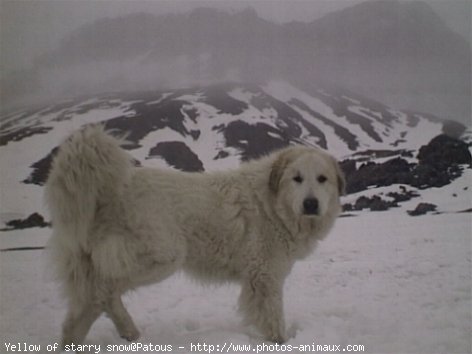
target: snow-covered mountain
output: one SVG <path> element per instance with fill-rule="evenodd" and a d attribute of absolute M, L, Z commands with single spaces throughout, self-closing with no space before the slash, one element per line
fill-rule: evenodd
<path fill-rule="evenodd" d="M 298 88 L 285 82 L 275 81 L 260 85 L 231 83 L 175 90 L 128 93 L 112 93 L 63 101 L 55 104 L 18 111 L 3 117 L 0 132 L 0 143 L 2 174 L 2 200 L 10 201 L 2 204 L 2 217 L 6 222 L 15 215 L 26 216 L 44 209 L 41 203 L 42 186 L 46 180 L 51 161 L 57 147 L 68 134 L 84 125 L 101 122 L 115 134 L 128 137 L 125 146 L 140 165 L 163 166 L 186 171 L 208 171 L 235 167 L 242 161 L 257 157 L 290 144 L 301 144 L 320 147 L 327 150 L 341 160 L 348 179 L 348 193 L 357 193 L 373 186 L 387 186 L 393 184 L 406 184 L 418 188 L 441 187 L 461 175 L 461 169 L 455 165 L 471 163 L 466 143 L 452 142 L 452 149 L 459 144 L 460 159 L 452 161 L 449 157 L 439 157 L 434 151 L 422 159 L 417 158 L 420 148 L 442 133 L 457 137 L 468 135 L 464 127 L 456 123 L 444 121 L 430 115 L 395 110 L 382 104 L 340 89 L 324 89 L 317 87 Z M 430 162 L 421 164 L 428 160 L 445 159 L 452 162 L 437 166 Z M 19 195 L 31 201 L 25 205 Z M 446 146 L 439 143 L 440 147 L 432 150 L 444 150 Z"/>
<path fill-rule="evenodd" d="M 368 150 L 415 151 L 441 133 L 460 135 L 464 128 L 455 123 L 442 121 L 437 117 L 419 113 L 394 110 L 380 103 L 346 92 L 313 88 L 302 90 L 283 82 L 273 82 L 263 85 L 225 84 L 187 89 L 126 94 L 116 93 L 67 101 L 35 110 L 20 111 L 4 117 L 0 134 L 0 144 L 4 145 L 25 139 L 36 134 L 53 134 L 64 126 L 79 125 L 102 121 L 107 127 L 118 133 L 126 133 L 130 143 L 126 146 L 138 160 L 164 158 L 170 165 L 186 171 L 206 170 L 221 165 L 226 161 L 244 160 L 257 157 L 270 151 L 294 143 L 317 146 L 328 150 L 339 158 Z M 169 151 L 179 151 L 173 154 Z"/>

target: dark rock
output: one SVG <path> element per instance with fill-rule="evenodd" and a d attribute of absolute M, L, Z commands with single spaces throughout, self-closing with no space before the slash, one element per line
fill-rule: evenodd
<path fill-rule="evenodd" d="M 50 226 L 50 224 L 46 222 L 45 223 L 44 217 L 37 213 L 34 213 L 30 215 L 25 219 L 15 219 L 10 221 L 6 223 L 7 227 L 7 228 L 3 230 L 27 229 L 25 228 L 40 227 L 45 227 Z"/>
<path fill-rule="evenodd" d="M 417 192 L 409 190 L 403 189 L 403 193 L 391 192 L 387 193 L 387 196 L 393 198 L 393 201 L 398 204 L 399 203 L 404 202 L 410 200 L 415 197 L 418 197 L 419 195 Z"/>
<path fill-rule="evenodd" d="M 402 158 L 397 157 L 381 164 L 370 162 L 364 164 L 357 170 L 353 170 L 354 166 L 352 162 L 346 163 L 342 163 L 341 167 L 345 172 L 347 183 L 346 190 L 347 194 L 354 193 L 367 189 L 367 187 L 372 186 L 380 187 L 381 186 L 388 186 L 392 184 L 408 184 L 409 178 L 411 174 L 412 165 Z"/>
<path fill-rule="evenodd" d="M 388 201 L 386 201 L 377 196 L 375 196 L 371 199 L 369 207 L 371 211 L 385 211 L 391 208 L 392 207 L 397 207 L 396 203 Z"/>
<path fill-rule="evenodd" d="M 345 177 L 347 178 L 356 172 L 356 161 L 347 159 L 348 160 L 344 160 L 339 163 L 340 167 L 344 173 Z"/>
<path fill-rule="evenodd" d="M 222 159 L 228 157 L 230 155 L 227 151 L 223 150 L 220 150 L 217 154 L 213 159 L 214 160 Z"/>
<path fill-rule="evenodd" d="M 423 215 L 429 212 L 433 212 L 436 211 L 437 207 L 436 205 L 429 203 L 419 203 L 414 210 L 410 210 L 406 212 L 411 216 L 416 216 Z"/>
<path fill-rule="evenodd" d="M 392 200 L 385 200 L 378 196 L 374 196 L 370 198 L 365 196 L 359 197 L 354 204 L 349 203 L 343 204 L 343 212 L 360 211 L 364 209 L 368 209 L 371 211 L 384 211 L 389 209 L 393 207 L 398 207 L 400 202 L 404 202 L 409 200 L 420 195 L 416 192 L 411 190 L 407 190 L 405 187 L 401 187 L 401 192 L 392 192 L 386 193 L 387 197 L 394 199 Z"/>
<path fill-rule="evenodd" d="M 359 211 L 364 209 L 368 209 L 371 211 L 384 211 L 389 209 L 392 207 L 396 207 L 399 205 L 393 201 L 388 201 L 384 200 L 378 196 L 374 196 L 370 198 L 364 196 L 360 196 L 355 202 L 354 206 L 350 206 L 347 208 L 352 208 L 348 211 L 356 210 Z"/>
<path fill-rule="evenodd" d="M 451 181 L 460 176 L 462 172 L 461 171 L 459 166 L 455 164 L 449 165 L 449 166 L 440 162 L 438 162 L 433 165 L 428 163 L 421 163 L 414 168 L 412 176 L 410 181 L 407 183 L 418 188 L 424 189 L 432 187 L 441 187 L 451 183 Z"/>
<path fill-rule="evenodd" d="M 49 171 L 51 167 L 54 158 L 58 151 L 58 147 L 55 147 L 49 154 L 40 160 L 36 162 L 30 166 L 34 171 L 22 182 L 28 184 L 36 184 L 41 186 L 44 185 L 48 177 Z"/>
<path fill-rule="evenodd" d="M 184 171 L 191 172 L 203 172 L 204 170 L 203 164 L 196 154 L 185 144 L 186 143 L 173 141 L 171 142 L 164 142 L 158 143 L 155 147 L 150 150 L 149 157 L 150 158 L 157 156 L 163 157 L 166 162 L 177 169 Z"/>
<path fill-rule="evenodd" d="M 424 164 L 440 168 L 444 168 L 456 164 L 466 164 L 471 165 L 472 161 L 472 157 L 466 143 L 460 140 L 456 139 L 444 134 L 434 137 L 426 146 L 421 147 L 417 156 L 420 164 Z"/>
<path fill-rule="evenodd" d="M 346 188 L 347 194 L 354 193 L 367 189 L 370 186 L 380 187 L 395 184 L 403 184 L 422 189 L 433 187 L 441 187 L 448 184 L 462 174 L 460 165 L 467 164 L 472 165 L 472 157 L 469 151 L 468 146 L 465 142 L 445 135 L 439 135 L 426 145 L 420 148 L 418 155 L 419 164 L 415 164 L 409 163 L 401 157 L 397 157 L 380 164 L 372 162 L 367 162 L 356 169 L 356 163 L 351 160 L 344 160 L 340 165 L 345 174 L 347 183 Z"/>
<path fill-rule="evenodd" d="M 290 142 L 289 137 L 283 137 L 283 131 L 261 122 L 254 124 L 250 124 L 239 119 L 228 124 L 223 131 L 227 146 L 235 148 L 240 151 L 242 160 L 245 161 L 263 156 L 275 150 L 288 146 Z"/>
<path fill-rule="evenodd" d="M 343 212 L 355 211 L 353 210 L 355 210 L 353 205 L 350 203 L 345 203 L 347 204 L 343 204 L 342 207 Z"/>
<path fill-rule="evenodd" d="M 15 130 L 11 132 L 4 133 L 0 133 L 0 146 L 7 145 L 11 141 L 19 141 L 37 134 L 45 134 L 54 128 L 48 127 L 34 126 L 32 127 L 26 127 Z"/>
<path fill-rule="evenodd" d="M 388 197 L 394 200 L 385 200 L 378 196 L 374 196 L 370 198 L 365 196 L 359 197 L 354 204 L 347 203 L 343 205 L 343 211 L 360 211 L 364 209 L 368 209 L 371 211 L 384 211 L 389 209 L 393 207 L 398 207 L 399 203 L 407 201 L 420 195 L 416 192 L 402 187 L 401 189 L 401 193 L 397 192 L 391 192 L 387 193 Z"/>
<path fill-rule="evenodd" d="M 368 197 L 362 196 L 355 201 L 354 208 L 356 210 L 362 210 L 370 207 L 370 203 L 371 201 Z"/>
<path fill-rule="evenodd" d="M 198 140 L 199 136 L 200 138 L 201 132 L 200 130 L 191 130 L 189 134 L 192 136 L 193 140 Z"/>

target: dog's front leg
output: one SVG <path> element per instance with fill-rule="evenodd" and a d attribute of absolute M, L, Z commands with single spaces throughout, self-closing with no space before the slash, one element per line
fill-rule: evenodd
<path fill-rule="evenodd" d="M 269 340 L 278 343 L 282 343 L 286 341 L 282 294 L 283 288 L 283 280 L 277 280 L 266 274 L 260 273 L 243 282 L 241 294 L 239 300 L 240 310 L 243 312 L 246 322 L 256 325 L 262 332 L 265 337 Z"/>

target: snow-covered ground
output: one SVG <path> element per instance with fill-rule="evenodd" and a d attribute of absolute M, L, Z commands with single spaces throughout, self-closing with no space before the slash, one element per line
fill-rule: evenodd
<path fill-rule="evenodd" d="M 301 345 L 333 345 L 330 349 L 363 350 L 368 353 L 470 353 L 472 327 L 471 278 L 471 213 L 457 213 L 471 207 L 470 193 L 463 190 L 471 184 L 471 174 L 468 170 L 461 178 L 441 189 L 425 191 L 421 197 L 386 212 L 361 212 L 349 217 L 340 218 L 331 234 L 310 257 L 296 264 L 285 285 L 285 308 L 287 325 L 291 336 L 283 349 L 301 352 Z M 198 352 L 196 344 L 201 343 L 200 350 L 234 352 L 238 349 L 229 345 L 248 345 L 251 353 L 259 349 L 268 353 L 278 348 L 264 341 L 253 328 L 244 327 L 237 312 L 238 287 L 232 284 L 204 287 L 180 273 L 160 283 L 131 292 L 124 299 L 142 334 L 139 344 L 171 345 L 174 353 Z M 47 346 L 59 341 L 61 323 L 65 314 L 65 302 L 60 298 L 58 288 L 49 273 L 43 250 L 0 252 L 0 344 L 2 353 L 8 353 L 6 344 L 39 345 L 43 353 L 47 352 Z M 91 352 L 107 353 L 107 345 L 127 345 L 125 341 L 119 338 L 110 320 L 102 316 L 92 328 L 84 344 L 97 346 Z M 49 228 L 0 232 L 0 248 L 44 245 L 49 235 Z M 419 201 L 442 201 L 438 209 L 443 214 L 412 217 L 407 214 Z M 123 346 L 111 352 L 119 353 Z"/>

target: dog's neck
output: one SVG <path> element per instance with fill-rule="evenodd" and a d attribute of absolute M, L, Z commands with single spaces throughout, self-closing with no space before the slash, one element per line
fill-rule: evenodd
<path fill-rule="evenodd" d="M 277 231 L 275 236 L 283 242 L 289 253 L 295 254 L 297 258 L 303 258 L 311 252 L 315 246 L 318 239 L 314 237 L 320 228 L 319 221 L 312 218 L 283 217 L 283 215 L 291 215 L 291 210 L 280 210 L 277 213 L 277 208 L 285 208 L 282 206 L 277 204 L 275 198 L 272 196 L 267 199 L 263 198 L 256 198 L 258 201 L 259 207 L 264 214 L 271 220 L 274 227 Z M 269 194 L 273 192 L 268 191 Z M 266 202 L 268 199 L 269 203 Z"/>

